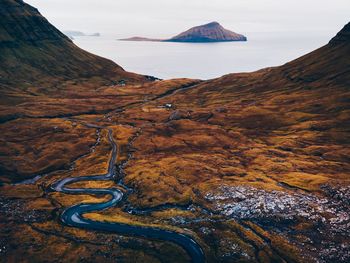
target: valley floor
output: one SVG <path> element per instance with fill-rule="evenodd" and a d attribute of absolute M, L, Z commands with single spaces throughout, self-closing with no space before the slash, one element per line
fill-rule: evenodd
<path fill-rule="evenodd" d="M 109 196 L 90 194 L 71 195 L 54 191 L 51 185 L 65 178 L 103 174 L 107 172 L 111 149 L 106 128 L 111 130 L 120 153 L 115 162 L 118 171 L 113 181 L 81 181 L 70 185 L 71 188 L 118 188 L 124 195 L 123 200 L 115 206 L 103 211 L 86 214 L 87 219 L 163 229 L 191 236 L 203 248 L 207 262 L 347 262 L 350 257 L 349 222 L 350 203 L 349 164 L 349 130 L 346 90 L 327 96 L 328 88 L 317 88 L 317 82 L 304 87 L 290 80 L 277 80 L 271 84 L 289 88 L 266 89 L 262 80 L 271 77 L 271 68 L 256 73 L 231 75 L 207 82 L 185 79 L 152 82 L 145 84 L 121 86 L 101 86 L 92 91 L 77 83 L 66 83 L 54 97 L 29 95 L 19 104 L 15 93 L 16 107 L 4 106 L 0 135 L 2 143 L 0 158 L 3 184 L 0 189 L 1 214 L 0 247 L 1 260 L 5 262 L 136 262 L 186 262 L 191 260 L 184 249 L 170 242 L 79 229 L 65 226 L 60 223 L 60 215 L 66 208 L 79 203 L 107 201 Z M 33 94 L 40 91 L 33 88 L 26 93 Z"/>

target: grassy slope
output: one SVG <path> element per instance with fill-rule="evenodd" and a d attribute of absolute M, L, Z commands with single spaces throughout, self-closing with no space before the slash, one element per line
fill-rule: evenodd
<path fill-rule="evenodd" d="M 280 67 L 244 74 L 232 74 L 200 84 L 194 88 L 180 93 L 149 106 L 147 112 L 134 109 L 124 112 L 124 118 L 129 121 L 138 118 L 149 119 L 159 124 L 154 127 L 147 128 L 139 141 L 137 156 L 142 160 L 147 156 L 147 167 L 143 162 L 130 164 L 130 182 L 136 181 L 137 185 L 151 195 L 158 194 L 147 187 L 152 177 L 138 177 L 139 169 L 146 170 L 151 174 L 155 174 L 154 169 L 159 166 L 165 167 L 174 161 L 167 157 L 177 156 L 176 161 L 188 175 L 188 185 L 183 189 L 190 189 L 193 184 L 219 179 L 219 183 L 225 175 L 249 174 L 251 178 L 232 177 L 232 181 L 238 184 L 249 183 L 269 188 L 279 188 L 276 182 L 285 182 L 291 185 L 312 191 L 328 180 L 349 180 L 348 175 L 350 171 L 349 160 L 350 100 L 350 59 L 350 40 L 338 43 L 332 43 L 301 58 Z M 160 112 L 155 107 L 164 103 L 173 103 L 177 109 L 178 121 L 167 122 L 170 113 L 166 111 Z M 166 195 L 169 201 L 184 192 L 172 190 L 171 184 L 167 184 Z M 198 161 L 196 168 L 203 177 L 199 182 L 193 166 L 194 161 Z M 152 199 L 151 203 L 164 202 L 164 195 Z M 208 159 L 217 154 L 217 161 L 208 165 Z M 229 161 L 232 156 L 239 159 L 238 163 Z M 188 154 L 189 161 L 182 154 Z M 227 166 L 227 173 L 221 166 Z M 166 180 L 167 176 L 162 175 L 161 179 Z M 173 178 L 169 171 L 169 181 Z"/>

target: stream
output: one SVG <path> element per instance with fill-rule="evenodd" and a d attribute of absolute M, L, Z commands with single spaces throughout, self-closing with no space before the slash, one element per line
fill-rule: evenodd
<path fill-rule="evenodd" d="M 205 263 L 205 258 L 204 253 L 200 245 L 189 235 L 169 230 L 154 227 L 138 226 L 121 223 L 95 221 L 84 217 L 84 214 L 94 212 L 101 211 L 117 205 L 123 199 L 124 195 L 122 191 L 116 188 L 103 189 L 87 188 L 72 188 L 66 187 L 70 184 L 85 181 L 114 181 L 116 173 L 115 163 L 119 154 L 117 145 L 113 137 L 113 133 L 112 129 L 90 124 L 86 124 L 87 127 L 99 129 L 104 129 L 108 130 L 108 140 L 112 148 L 107 173 L 100 175 L 96 175 L 76 177 L 66 178 L 55 183 L 50 187 L 55 191 L 67 194 L 80 194 L 103 195 L 108 195 L 111 197 L 108 201 L 99 203 L 84 203 L 75 205 L 65 209 L 60 218 L 63 224 L 73 227 L 89 230 L 99 231 L 124 235 L 170 242 L 177 244 L 185 250 L 191 258 L 191 262 L 196 263 Z M 117 185 L 120 187 L 126 188 L 120 181 Z"/>

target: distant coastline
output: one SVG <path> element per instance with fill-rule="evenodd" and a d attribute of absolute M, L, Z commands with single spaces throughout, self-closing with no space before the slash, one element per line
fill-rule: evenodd
<path fill-rule="evenodd" d="M 131 38 L 119 39 L 121 41 L 142 41 L 157 42 L 161 42 L 166 40 L 159 39 L 155 39 L 142 37 L 129 37 Z"/>
<path fill-rule="evenodd" d="M 96 37 L 100 37 L 101 35 L 101 34 L 97 32 L 95 33 L 88 34 L 80 31 L 68 30 L 62 32 L 67 36 L 72 39 L 72 38 L 76 37 L 87 36 Z"/>

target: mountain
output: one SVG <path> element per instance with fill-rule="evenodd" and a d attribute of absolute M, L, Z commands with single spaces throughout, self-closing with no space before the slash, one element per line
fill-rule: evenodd
<path fill-rule="evenodd" d="M 177 42 L 193 42 L 197 43 L 202 42 L 206 43 L 207 42 L 219 42 L 242 41 L 247 41 L 246 37 L 226 29 L 217 22 L 212 22 L 207 24 L 199 26 L 194 27 L 180 34 L 169 39 L 152 39 L 141 37 L 134 37 L 122 39 L 119 40 L 128 41 L 142 41 Z"/>
<path fill-rule="evenodd" d="M 65 79 L 88 78 L 95 76 L 107 79 L 111 78 L 142 79 L 142 77 L 135 74 L 130 74 L 126 72 L 119 66 L 107 59 L 89 53 L 79 48 L 66 36 L 49 23 L 39 12 L 37 9 L 27 4 L 20 0 L 0 0 L 0 80 L 2 84 L 17 82 L 24 83 L 44 82 L 50 79 Z"/>
<path fill-rule="evenodd" d="M 247 41 L 246 37 L 226 29 L 217 22 L 212 22 L 207 24 L 199 26 L 194 27 L 166 41 L 173 42 L 216 42 L 239 41 Z"/>

